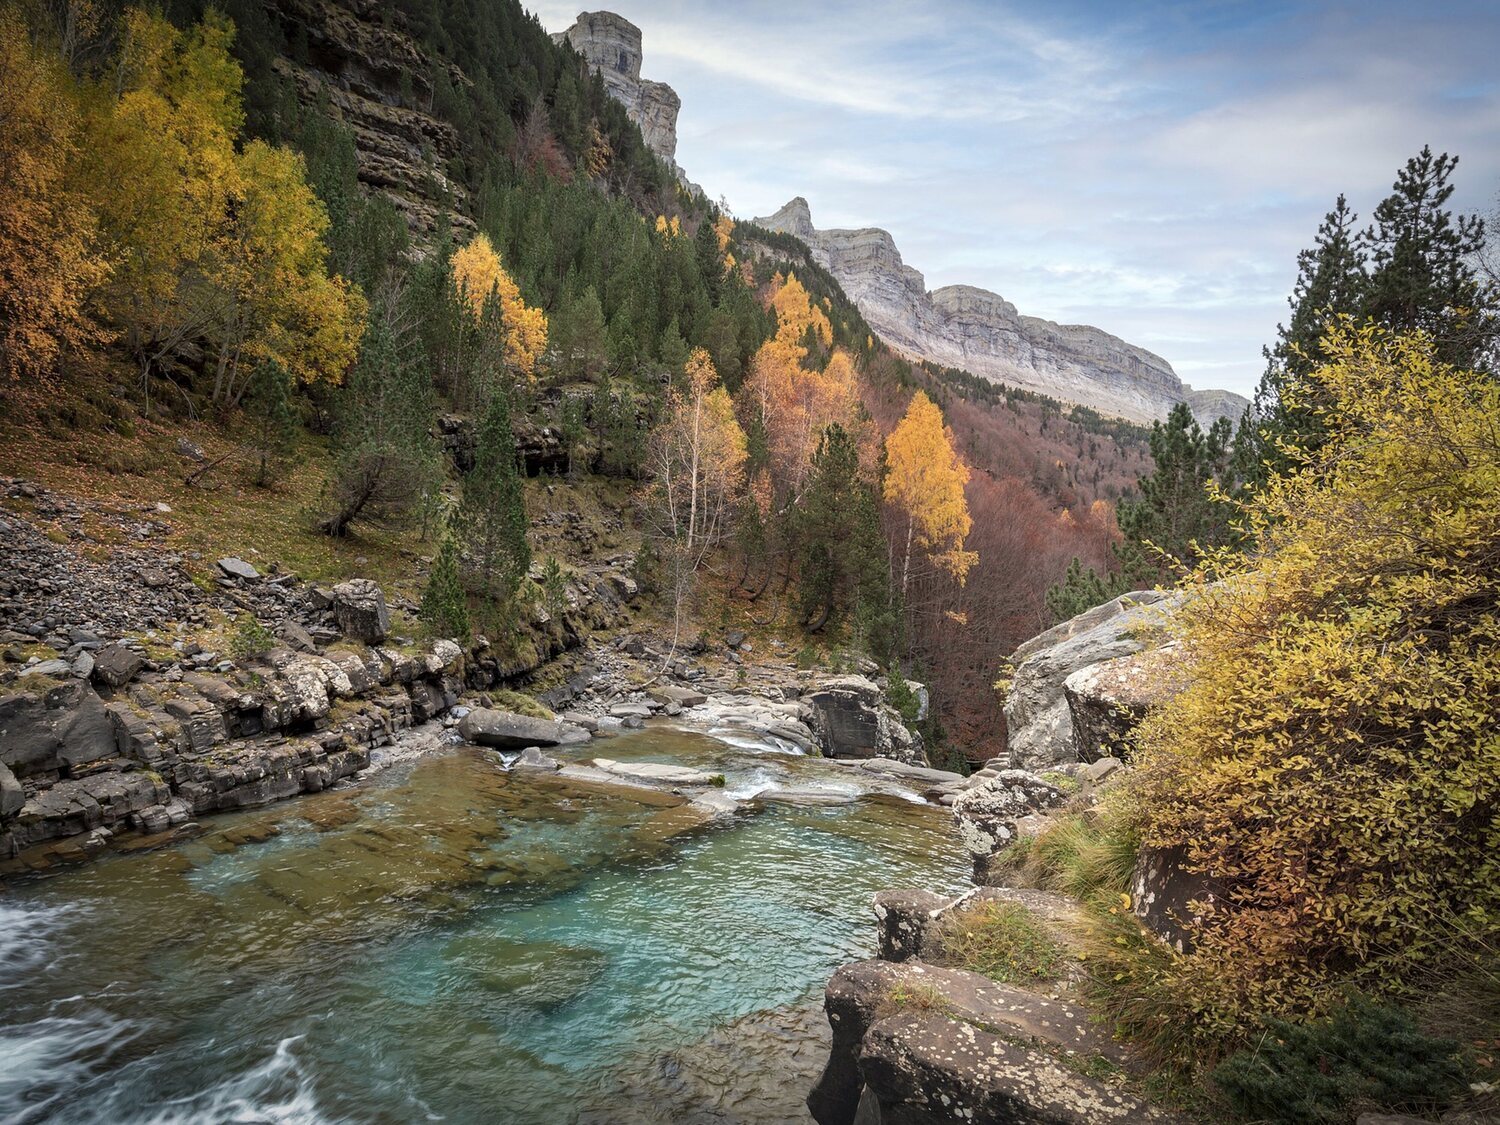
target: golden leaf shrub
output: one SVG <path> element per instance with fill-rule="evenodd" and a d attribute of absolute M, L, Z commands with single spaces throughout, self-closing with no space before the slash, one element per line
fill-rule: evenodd
<path fill-rule="evenodd" d="M 1217 888 L 1190 953 L 1175 958 L 1155 986 L 1176 994 L 1203 1028 L 1231 1035 L 1252 1014 L 1317 1011 L 1346 986 L 1398 994 L 1453 953 L 1453 928 L 1492 933 L 1500 922 L 1500 386 L 1489 377 L 1441 365 L 1426 338 L 1336 325 L 1324 343 L 1326 364 L 1314 377 L 1332 404 L 1322 408 L 1330 439 L 1244 506 L 1250 551 L 1211 555 L 1189 580 L 1190 599 L 1174 625 L 1183 654 L 1178 689 L 1138 730 L 1138 762 L 1130 794 L 1145 847 L 1182 849 L 1189 865 Z"/>

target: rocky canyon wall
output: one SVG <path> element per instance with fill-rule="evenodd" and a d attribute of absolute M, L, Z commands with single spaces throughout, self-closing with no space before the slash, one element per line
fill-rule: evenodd
<path fill-rule="evenodd" d="M 567 42 L 600 74 L 607 92 L 625 106 L 630 117 L 640 129 L 647 147 L 674 167 L 677 141 L 676 124 L 681 105 L 680 98 L 669 85 L 641 78 L 642 34 L 637 26 L 612 11 L 581 12 L 574 24 L 566 30 L 553 35 L 554 42 Z"/>
<path fill-rule="evenodd" d="M 987 290 L 961 284 L 928 291 L 922 273 L 904 263 L 891 235 L 882 229 L 820 230 L 813 226 L 807 201 L 798 196 L 770 217 L 751 220 L 760 226 L 794 235 L 808 245 L 815 261 L 829 270 L 885 342 L 911 356 L 1141 422 L 1164 417 L 1176 403 L 1187 401 L 1202 424 L 1208 426 L 1221 412 L 1237 419 L 1247 401 L 1227 391 L 1193 391 L 1183 384 L 1165 359 L 1088 325 L 1063 325 L 1020 314 L 1012 303 Z"/>

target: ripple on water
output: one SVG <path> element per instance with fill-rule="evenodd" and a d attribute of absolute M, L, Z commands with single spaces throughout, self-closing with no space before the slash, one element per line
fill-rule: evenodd
<path fill-rule="evenodd" d="M 0 947 L 0 1120 L 29 1122 L 243 1122 L 570 1121 L 651 1120 L 651 1081 L 748 1122 L 777 1120 L 752 1051 L 742 1066 L 697 1045 L 761 1023 L 755 1013 L 805 1004 L 839 962 L 871 952 L 870 898 L 877 888 L 902 885 L 957 888 L 968 868 L 942 811 L 879 794 L 843 769 L 815 760 L 737 748 L 699 733 L 648 731 L 611 741 L 610 757 L 674 762 L 725 773 L 727 792 L 759 793 L 738 815 L 712 820 L 679 798 L 506 772 L 491 754 L 460 750 L 380 773 L 360 786 L 209 822 L 210 832 L 190 844 L 103 861 L 14 889 L 0 909 L 0 931 L 29 937 Z M 816 1051 L 799 1025 L 772 1022 L 754 1051 Z M 822 793 L 840 804 L 789 804 L 781 795 Z"/>

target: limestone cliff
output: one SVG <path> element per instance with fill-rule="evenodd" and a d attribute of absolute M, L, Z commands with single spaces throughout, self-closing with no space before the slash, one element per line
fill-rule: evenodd
<path fill-rule="evenodd" d="M 315 105 L 326 99 L 330 113 L 353 132 L 360 181 L 390 197 L 415 232 L 426 233 L 434 230 L 443 211 L 457 229 L 473 229 L 473 222 L 451 207 L 465 198 L 462 187 L 448 178 L 442 170 L 459 149 L 458 133 L 452 124 L 402 104 L 402 84 L 407 84 L 415 104 L 429 105 L 434 62 L 407 32 L 400 12 L 376 0 L 264 0 L 268 15 L 280 25 L 288 40 L 307 43 L 305 62 L 282 56 L 272 62 L 273 69 L 292 84 L 303 104 Z M 473 85 L 458 67 L 447 64 L 450 80 L 457 86 Z"/>
<path fill-rule="evenodd" d="M 796 236 L 808 245 L 815 260 L 832 273 L 872 326 L 888 344 L 912 356 L 1141 422 L 1163 417 L 1177 402 L 1188 401 L 1205 426 L 1222 410 L 1237 418 L 1246 402 L 1224 391 L 1189 392 L 1165 359 L 1087 325 L 1063 325 L 1019 314 L 1014 305 L 992 292 L 961 284 L 928 292 L 922 273 L 904 263 L 891 235 L 882 229 L 819 230 L 813 226 L 807 201 L 798 196 L 770 217 L 752 220 L 759 225 Z"/>
<path fill-rule="evenodd" d="M 648 148 L 675 167 L 676 123 L 681 104 L 679 97 L 669 85 L 641 78 L 642 34 L 637 26 L 612 11 L 581 12 L 574 24 L 565 31 L 553 34 L 556 42 L 566 41 L 600 74 L 608 93 L 625 106 L 631 119 L 637 125 Z"/>

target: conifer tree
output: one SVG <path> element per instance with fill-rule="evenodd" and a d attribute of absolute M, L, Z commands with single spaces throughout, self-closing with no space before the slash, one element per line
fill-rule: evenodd
<path fill-rule="evenodd" d="M 470 577 L 470 589 L 504 605 L 514 596 L 530 565 L 531 555 L 526 536 L 527 520 L 515 441 L 510 422 L 510 405 L 505 393 L 494 393 L 476 429 L 473 469 L 464 477 L 461 501 L 455 516 L 455 525 L 464 550 Z"/>
<path fill-rule="evenodd" d="M 460 573 L 457 546 L 450 527 L 445 533 L 424 589 L 420 609 L 421 618 L 433 635 L 458 639 L 461 643 L 467 641 L 471 630 L 467 600 Z"/>
<path fill-rule="evenodd" d="M 1229 506 L 1209 495 L 1209 481 L 1223 482 L 1228 468 L 1232 433 L 1230 420 L 1221 417 L 1205 434 L 1184 402 L 1174 406 L 1166 421 L 1153 424 L 1150 446 L 1154 467 L 1152 474 L 1137 481 L 1138 498 L 1120 502 L 1117 519 L 1124 539 L 1116 548 L 1126 589 L 1155 584 L 1165 576 L 1167 563 L 1163 555 L 1194 565 L 1207 549 L 1224 543 L 1229 535 Z"/>
<path fill-rule="evenodd" d="M 366 332 L 360 355 L 348 383 L 334 434 L 335 455 L 328 487 L 331 511 L 319 525 L 330 535 L 342 535 L 353 521 L 401 522 L 413 516 L 436 491 L 442 472 L 440 454 L 432 435 L 435 413 L 431 383 L 417 342 L 406 326 L 410 312 L 398 304 L 379 307 Z"/>
<path fill-rule="evenodd" d="M 293 450 L 297 428 L 297 418 L 291 402 L 291 379 L 289 373 L 276 360 L 265 360 L 257 366 L 250 384 L 248 413 L 251 420 L 252 448 L 257 464 L 255 483 L 262 488 L 269 483 L 272 467 Z"/>

